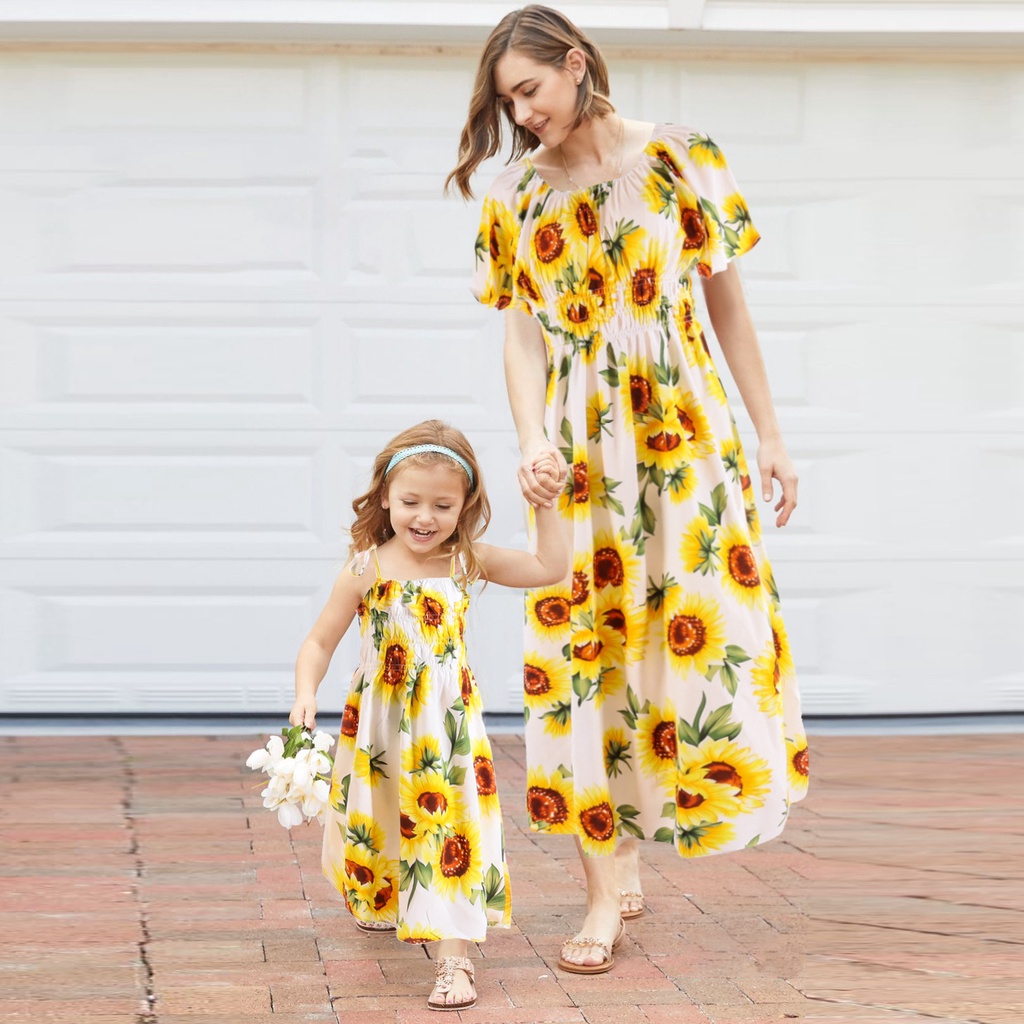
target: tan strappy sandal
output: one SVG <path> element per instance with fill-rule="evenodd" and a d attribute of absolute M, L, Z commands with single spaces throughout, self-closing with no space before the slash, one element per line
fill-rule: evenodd
<path fill-rule="evenodd" d="M 376 934 L 396 931 L 396 926 L 393 922 L 379 921 L 364 921 L 356 918 L 355 923 L 358 928 L 365 933 Z"/>
<path fill-rule="evenodd" d="M 610 949 L 607 943 L 602 940 L 586 937 L 574 938 L 566 941 L 562 946 L 591 947 L 600 947 L 604 954 L 604 960 L 597 964 L 580 964 L 569 961 L 560 956 L 558 963 L 560 969 L 569 973 L 582 974 L 598 974 L 607 972 L 611 969 L 615 962 L 613 954 L 623 940 L 625 933 L 625 924 L 620 918 L 618 931 Z"/>
<path fill-rule="evenodd" d="M 435 961 L 435 974 L 436 982 L 435 987 L 440 995 L 444 996 L 453 989 L 454 971 L 461 970 L 466 973 L 473 988 L 473 994 L 471 998 L 460 1002 L 437 1002 L 428 998 L 427 1005 L 429 1009 L 437 1011 L 453 1011 L 465 1009 L 475 1006 L 477 999 L 475 988 L 475 977 L 473 965 L 467 957 L 441 957 Z"/>
<path fill-rule="evenodd" d="M 643 915 L 646 911 L 646 907 L 645 898 L 642 892 L 634 891 L 620 890 L 620 903 L 623 901 L 632 901 L 641 904 L 638 908 L 631 910 L 624 910 L 620 911 L 620 915 L 623 920 L 635 919 Z"/>

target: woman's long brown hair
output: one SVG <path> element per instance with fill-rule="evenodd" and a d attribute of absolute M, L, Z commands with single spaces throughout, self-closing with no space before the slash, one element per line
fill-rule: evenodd
<path fill-rule="evenodd" d="M 350 559 L 384 542 L 394 535 L 388 511 L 382 505 L 390 478 L 385 471 L 393 455 L 404 449 L 424 444 L 433 444 L 449 448 L 466 460 L 473 472 L 473 483 L 467 475 L 465 499 L 456 531 L 450 539 L 448 550 L 465 569 L 466 582 L 472 582 L 480 577 L 481 567 L 473 548 L 473 542 L 483 534 L 490 520 L 491 511 L 475 453 L 464 433 L 435 418 L 418 424 L 393 437 L 375 459 L 371 485 L 368 491 L 351 502 L 356 518 L 350 530 L 351 542 L 349 550 Z M 391 474 L 399 472 L 401 467 L 412 465 L 427 467 L 441 465 L 451 468 L 462 468 L 449 457 L 441 453 L 425 452 L 409 456 L 395 467 Z"/>
<path fill-rule="evenodd" d="M 445 194 L 449 191 L 453 181 L 464 198 L 472 198 L 470 178 L 481 162 L 497 153 L 502 145 L 502 119 L 508 123 L 512 136 L 512 150 L 510 162 L 537 148 L 540 142 L 536 135 L 516 123 L 509 107 L 498 97 L 494 83 L 495 68 L 502 55 L 513 49 L 542 64 L 562 68 L 569 49 L 578 48 L 586 56 L 586 69 L 578 89 L 575 128 L 587 117 L 602 117 L 615 110 L 609 99 L 609 83 L 607 66 L 597 46 L 576 26 L 560 12 L 538 4 L 530 4 L 505 16 L 488 37 L 478 67 L 467 120 L 461 133 L 458 164 L 445 180 Z"/>

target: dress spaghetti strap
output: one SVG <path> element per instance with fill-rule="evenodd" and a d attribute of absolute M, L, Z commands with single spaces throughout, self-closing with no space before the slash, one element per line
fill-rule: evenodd
<path fill-rule="evenodd" d="M 363 576 L 372 552 L 376 563 L 375 549 L 371 549 L 361 554 L 354 555 L 351 562 L 351 572 L 353 576 L 359 577 Z M 378 568 L 378 579 L 379 577 L 379 566 Z"/>

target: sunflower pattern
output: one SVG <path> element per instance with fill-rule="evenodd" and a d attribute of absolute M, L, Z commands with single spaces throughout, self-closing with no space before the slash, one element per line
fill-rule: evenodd
<path fill-rule="evenodd" d="M 791 804 L 807 792 L 808 758 L 792 656 L 772 571 L 764 549 L 751 477 L 731 411 L 695 309 L 692 282 L 719 272 L 760 238 L 721 149 L 706 134 L 679 126 L 657 125 L 639 162 L 615 180 L 568 193 L 549 187 L 526 156 L 498 176 L 484 204 L 473 291 L 481 303 L 520 310 L 538 319 L 548 352 L 545 430 L 561 448 L 570 471 L 558 506 L 575 533 L 572 580 L 526 594 L 524 688 L 528 769 L 526 805 L 535 831 L 575 834 L 590 854 L 609 853 L 623 836 L 670 843 L 686 858 L 755 846 L 781 833 Z"/>
<path fill-rule="evenodd" d="M 482 942 L 488 925 L 510 925 L 510 896 L 493 754 L 483 725 L 480 693 L 466 659 L 463 637 L 469 596 L 453 577 L 406 582 L 379 579 L 367 591 L 358 613 L 362 643 L 359 663 L 346 698 L 321 854 L 324 873 L 344 897 L 348 909 L 358 920 L 394 922 L 400 939 L 415 944 L 450 937 Z M 537 692 L 572 695 L 565 663 L 537 658 Z M 499 247 L 506 230 L 500 218 L 493 234 Z"/>

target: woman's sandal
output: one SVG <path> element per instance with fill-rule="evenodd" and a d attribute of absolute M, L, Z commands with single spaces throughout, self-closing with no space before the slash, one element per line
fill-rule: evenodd
<path fill-rule="evenodd" d="M 461 970 L 466 973 L 473 988 L 473 993 L 470 999 L 459 1002 L 437 1002 L 428 998 L 427 1005 L 429 1009 L 437 1011 L 455 1011 L 473 1007 L 477 1001 L 477 996 L 475 990 L 475 978 L 473 965 L 467 957 L 442 957 L 435 961 L 435 988 L 442 997 L 452 990 L 454 979 L 454 971 Z"/>
<path fill-rule="evenodd" d="M 641 905 L 638 908 L 630 910 L 622 910 L 620 913 L 621 918 L 625 920 L 637 918 L 643 915 L 646 911 L 645 899 L 643 893 L 638 891 L 634 891 L 620 890 L 620 903 L 625 901 L 632 902 L 637 902 Z"/>
<path fill-rule="evenodd" d="M 356 926 L 363 932 L 374 934 L 385 932 L 392 932 L 396 930 L 396 926 L 394 923 L 385 921 L 363 921 L 359 919 L 355 919 Z"/>
<path fill-rule="evenodd" d="M 602 940 L 585 937 L 569 939 L 562 946 L 599 947 L 604 951 L 604 960 L 597 964 L 580 964 L 569 961 L 560 956 L 558 963 L 560 969 L 569 973 L 582 974 L 598 974 L 608 972 L 615 963 L 613 953 L 620 945 L 625 934 L 625 926 L 620 917 L 618 932 L 609 950 L 608 944 Z"/>

